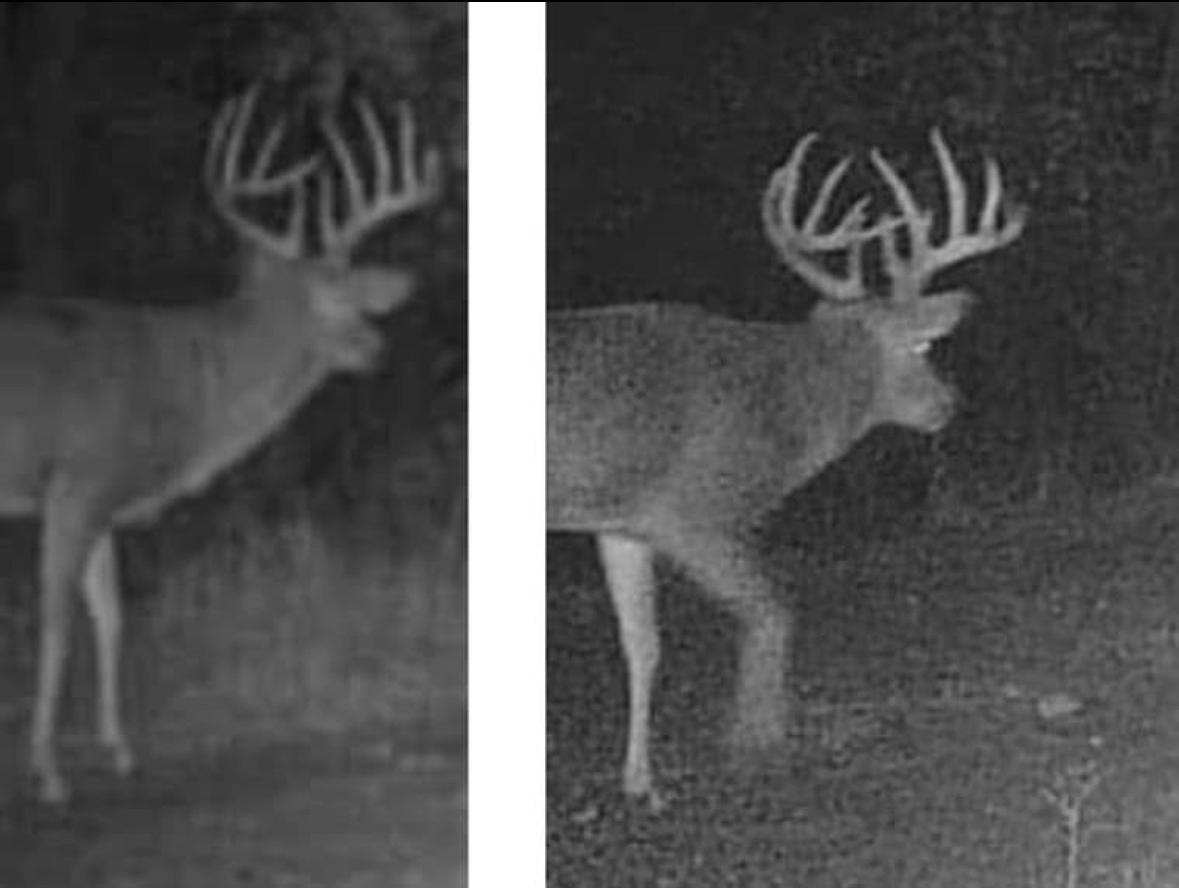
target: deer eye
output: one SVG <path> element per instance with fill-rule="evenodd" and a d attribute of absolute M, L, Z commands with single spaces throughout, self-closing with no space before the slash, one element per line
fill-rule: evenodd
<path fill-rule="evenodd" d="M 912 354 L 919 356 L 923 356 L 929 353 L 932 346 L 932 341 L 928 340 L 922 340 L 922 341 L 915 343 L 910 350 Z"/>

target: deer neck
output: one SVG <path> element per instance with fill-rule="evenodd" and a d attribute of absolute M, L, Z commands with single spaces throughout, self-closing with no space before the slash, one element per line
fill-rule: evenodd
<path fill-rule="evenodd" d="M 190 473 L 192 486 L 202 485 L 214 473 L 240 458 L 284 424 L 331 374 L 332 369 L 317 347 L 314 322 L 308 313 L 304 284 L 296 281 L 293 286 L 268 288 L 243 295 L 227 304 L 212 334 L 200 344 L 201 450 Z"/>
<path fill-rule="evenodd" d="M 870 330 L 855 319 L 839 319 L 811 323 L 809 342 L 812 348 L 803 350 L 812 366 L 804 375 L 819 390 L 812 393 L 808 403 L 814 413 L 807 418 L 806 426 L 814 431 L 813 458 L 822 465 L 833 461 L 848 451 L 876 425 L 878 395 L 875 368 L 877 358 L 875 340 Z"/>

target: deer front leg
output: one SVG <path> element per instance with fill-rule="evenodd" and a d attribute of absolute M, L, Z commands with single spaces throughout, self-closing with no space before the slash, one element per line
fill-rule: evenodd
<path fill-rule="evenodd" d="M 49 804 L 60 804 L 68 800 L 69 788 L 61 773 L 56 750 L 56 725 L 68 648 L 73 604 L 69 581 L 54 571 L 43 571 L 41 598 L 37 682 L 30 742 L 30 764 L 39 800 Z"/>
<path fill-rule="evenodd" d="M 783 747 L 786 741 L 791 712 L 790 695 L 787 679 L 790 667 L 792 625 L 789 612 L 773 602 L 761 598 L 752 600 L 738 599 L 730 603 L 741 625 L 742 633 L 736 701 L 736 716 L 729 733 L 729 745 L 736 749 L 758 752 Z"/>
<path fill-rule="evenodd" d="M 97 732 L 100 742 L 110 753 L 116 773 L 127 776 L 134 768 L 134 757 L 123 729 L 120 702 L 120 656 L 122 629 L 122 614 L 115 549 L 112 534 L 108 532 L 101 536 L 91 549 L 83 578 L 83 589 L 92 625 L 95 642 L 97 677 Z"/>
<path fill-rule="evenodd" d="M 84 501 L 71 495 L 64 485 L 54 485 L 44 511 L 40 558 L 40 635 L 36 697 L 32 724 L 30 759 L 39 798 L 49 804 L 61 804 L 69 798 L 69 788 L 61 772 L 56 749 L 57 724 L 65 669 L 68 658 L 74 598 L 80 573 L 94 536 L 93 525 Z"/>
<path fill-rule="evenodd" d="M 676 540 L 675 555 L 711 596 L 720 600 L 736 617 L 740 625 L 740 652 L 735 716 L 729 731 L 729 745 L 740 752 L 764 752 L 785 747 L 790 716 L 790 696 L 787 680 L 790 668 L 793 626 L 790 611 L 776 600 L 772 583 L 762 568 L 755 549 L 739 539 L 701 531 Z"/>
<path fill-rule="evenodd" d="M 644 800 L 655 810 L 661 810 L 664 802 L 654 783 L 650 761 L 651 696 L 660 656 L 660 641 L 657 620 L 653 552 L 647 545 L 622 536 L 603 534 L 598 537 L 599 551 L 619 625 L 621 643 L 628 673 L 629 712 L 626 754 L 623 775 L 623 790 L 628 797 Z"/>

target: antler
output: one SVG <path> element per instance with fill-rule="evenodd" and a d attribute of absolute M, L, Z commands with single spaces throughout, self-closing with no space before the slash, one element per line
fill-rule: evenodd
<path fill-rule="evenodd" d="M 802 137 L 795 145 L 788 160 L 774 172 L 763 195 L 761 207 L 764 231 L 784 263 L 826 297 L 837 300 L 863 299 L 867 294 L 863 276 L 862 247 L 878 236 L 883 228 L 895 226 L 898 222 L 890 217 L 871 227 L 865 222 L 869 197 L 858 199 L 834 226 L 823 232 L 820 227 L 835 191 L 851 163 L 851 157 L 845 157 L 828 172 L 819 188 L 816 198 L 800 227 L 796 222 L 795 206 L 805 157 L 818 134 L 811 132 Z M 840 277 L 827 270 L 812 254 L 833 253 L 847 251 L 846 276 Z"/>
<path fill-rule="evenodd" d="M 937 157 L 948 198 L 948 216 L 945 240 L 939 246 L 932 243 L 933 212 L 919 207 L 910 190 L 896 171 L 876 149 L 871 152 L 871 159 L 893 194 L 901 214 L 892 220 L 897 224 L 881 226 L 884 270 L 892 282 L 892 297 L 900 300 L 917 298 L 939 270 L 969 258 L 996 250 L 1012 242 L 1022 234 L 1027 218 L 1026 206 L 1010 204 L 1004 206 L 1003 223 L 999 222 L 1000 207 L 1004 204 L 1001 174 L 997 163 L 991 156 L 985 159 L 985 195 L 977 224 L 972 232 L 967 227 L 966 187 L 955 162 L 937 127 L 931 130 L 930 139 Z M 902 226 L 908 231 L 909 257 L 901 256 L 895 229 Z"/>
<path fill-rule="evenodd" d="M 364 128 L 373 154 L 373 193 L 367 194 L 359 169 L 336 123 L 328 117 L 322 121 L 323 132 L 338 163 L 345 193 L 344 219 L 337 223 L 334 191 L 330 173 L 323 169 L 320 176 L 321 197 L 319 216 L 321 243 L 326 257 L 344 266 L 363 237 L 384 220 L 410 213 L 436 200 L 442 188 L 441 153 L 432 147 L 419 159 L 414 115 L 405 102 L 398 104 L 398 136 L 399 184 L 395 184 L 389 148 L 373 108 L 367 101 L 356 101 L 355 106 Z"/>
<path fill-rule="evenodd" d="M 286 132 L 286 123 L 280 120 L 270 128 L 253 163 L 244 175 L 240 169 L 243 145 L 261 87 L 255 83 L 244 95 L 224 103 L 213 124 L 205 157 L 204 176 L 216 210 L 240 236 L 265 250 L 288 259 L 301 258 L 304 254 L 303 232 L 306 206 L 306 178 L 321 162 L 317 155 L 304 157 L 283 172 L 270 174 L 268 170 Z M 235 204 L 239 198 L 270 196 L 290 191 L 293 198 L 293 206 L 285 231 L 278 233 L 269 231 L 243 214 Z"/>

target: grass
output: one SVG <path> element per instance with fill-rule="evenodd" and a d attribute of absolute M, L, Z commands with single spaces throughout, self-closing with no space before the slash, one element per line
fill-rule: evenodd
<path fill-rule="evenodd" d="M 466 663 L 465 489 L 455 463 L 465 454 L 428 452 L 432 442 L 423 441 L 381 474 L 369 476 L 368 496 L 334 503 L 296 492 L 283 496 L 277 516 L 264 517 L 247 496 L 221 505 L 199 545 L 161 557 L 160 594 L 152 600 L 146 658 L 165 668 L 148 693 L 153 699 L 153 730 L 177 736 L 212 736 L 297 729 L 338 732 L 374 724 L 426 728 L 465 723 Z"/>

